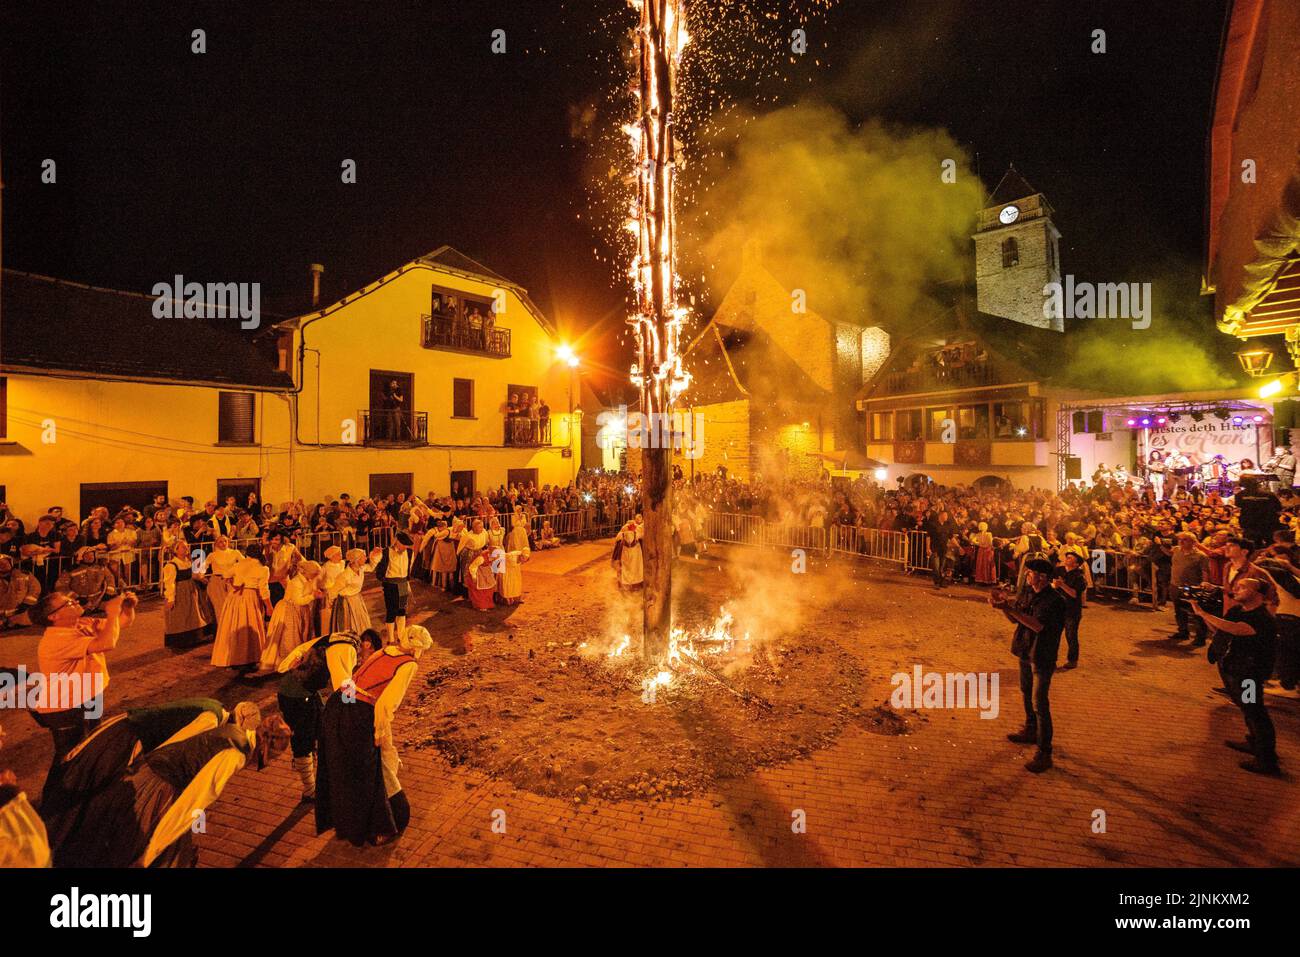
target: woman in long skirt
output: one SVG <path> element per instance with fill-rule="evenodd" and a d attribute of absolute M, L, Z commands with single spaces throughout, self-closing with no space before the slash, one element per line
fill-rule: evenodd
<path fill-rule="evenodd" d="M 206 564 L 207 595 L 214 612 L 214 620 L 219 621 L 221 612 L 228 594 L 234 566 L 244 558 L 243 554 L 230 546 L 230 538 L 225 535 L 219 535 L 215 540 L 213 552 L 209 555 Z"/>
<path fill-rule="evenodd" d="M 457 546 L 457 591 L 461 594 L 467 595 L 470 581 L 469 567 L 487 545 L 489 536 L 481 519 L 474 519 L 471 528 L 463 532 Z"/>
<path fill-rule="evenodd" d="M 331 609 L 329 627 L 329 633 L 347 631 L 359 634 L 371 627 L 371 619 L 364 600 L 361 596 L 365 574 L 374 571 L 374 555 L 369 562 L 366 552 L 359 548 L 352 548 L 346 554 L 347 568 L 336 576 L 326 597 Z"/>
<path fill-rule="evenodd" d="M 457 541 L 452 539 L 452 531 L 444 520 L 440 520 L 434 530 L 430 533 L 434 538 L 430 567 L 433 585 L 447 589 L 457 569 L 456 548 Z"/>
<path fill-rule="evenodd" d="M 260 659 L 260 671 L 267 673 L 275 670 L 279 663 L 299 645 L 314 638 L 316 587 L 316 582 L 320 574 L 320 566 L 312 561 L 304 561 L 299 564 L 296 574 L 287 581 L 284 598 L 276 605 L 272 615 L 266 643 Z"/>
<path fill-rule="evenodd" d="M 262 563 L 262 546 L 255 543 L 249 546 L 245 559 L 234 566 L 229 594 L 224 604 L 211 659 L 213 665 L 219 667 L 244 667 L 254 665 L 259 659 L 266 643 L 266 617 L 270 610 L 269 569 Z"/>
<path fill-rule="evenodd" d="M 997 579 L 996 559 L 993 544 L 993 536 L 988 530 L 988 523 L 980 522 L 974 540 L 977 550 L 975 565 L 974 577 L 976 584 L 989 585 L 995 584 Z"/>
<path fill-rule="evenodd" d="M 165 602 L 164 645 L 171 648 L 191 648 L 201 643 L 212 634 L 214 621 L 210 607 L 201 592 L 201 578 L 195 575 L 190 560 L 190 548 L 184 541 L 174 544 L 173 554 L 162 569 L 162 585 Z"/>
<path fill-rule="evenodd" d="M 478 610 L 485 611 L 493 608 L 497 585 L 497 575 L 493 567 L 498 566 L 498 561 L 504 559 L 505 554 L 499 547 L 495 548 L 488 547 L 483 549 L 467 568 L 466 585 L 471 603 Z"/>
<path fill-rule="evenodd" d="M 332 693 L 321 716 L 316 787 L 316 833 L 334 829 L 337 836 L 359 846 L 367 842 L 377 845 L 389 843 L 404 829 L 410 818 L 410 806 L 397 775 L 401 765 L 392 738 L 392 720 L 418 667 L 417 660 L 433 642 L 426 629 L 418 625 L 409 627 L 396 643 L 368 657 L 355 671 L 352 686 Z M 342 691 L 351 692 L 346 700 Z"/>

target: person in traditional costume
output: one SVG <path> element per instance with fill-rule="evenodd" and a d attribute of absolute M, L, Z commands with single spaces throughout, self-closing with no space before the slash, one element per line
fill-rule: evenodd
<path fill-rule="evenodd" d="M 395 534 L 391 545 L 382 551 L 382 556 L 376 566 L 375 574 L 382 586 L 385 605 L 385 619 L 387 643 L 392 645 L 406 629 L 407 606 L 410 592 L 409 577 L 414 541 L 408 533 L 400 531 Z"/>
<path fill-rule="evenodd" d="M 379 632 L 371 628 L 360 633 L 338 632 L 300 644 L 279 665 L 277 670 L 285 676 L 279 682 L 278 701 L 281 711 L 292 732 L 291 748 L 293 769 L 300 775 L 303 801 L 315 800 L 317 761 L 316 754 L 321 716 L 326 698 L 350 680 L 359 660 L 363 661 L 384 646 Z"/>
<path fill-rule="evenodd" d="M 371 619 L 364 600 L 361 596 L 366 572 L 374 572 L 376 563 L 382 556 L 382 550 L 377 548 L 368 556 L 361 548 L 352 548 L 346 554 L 347 568 L 336 577 L 326 598 L 331 610 L 328 633 L 345 631 L 359 634 L 371 627 Z"/>
<path fill-rule="evenodd" d="M 41 593 L 41 587 L 36 577 L 16 567 L 13 559 L 10 555 L 0 554 L 0 629 L 20 626 L 19 617 L 28 616 L 38 603 Z"/>
<path fill-rule="evenodd" d="M 321 572 L 317 585 L 322 598 L 318 603 L 319 611 L 319 634 L 324 635 L 330 633 L 329 623 L 331 615 L 332 596 L 334 584 L 347 566 L 343 558 L 343 551 L 338 545 L 332 545 L 324 550 L 324 561 L 321 566 Z"/>
<path fill-rule="evenodd" d="M 316 802 L 315 806 L 317 834 L 333 829 L 337 836 L 359 846 L 367 842 L 378 846 L 393 841 L 409 822 L 410 807 L 398 777 L 400 762 L 392 737 L 392 718 L 417 670 L 419 657 L 433 644 L 427 629 L 417 625 L 408 629 L 399 640 L 367 658 L 355 671 L 351 680 L 329 697 L 321 717 Z"/>
<path fill-rule="evenodd" d="M 638 590 L 644 585 L 644 566 L 643 547 L 634 524 L 629 522 L 623 528 L 615 544 L 612 557 L 612 566 L 617 576 L 617 582 L 621 591 Z"/>
<path fill-rule="evenodd" d="M 497 574 L 494 569 L 504 562 L 505 553 L 499 548 L 484 547 L 467 567 L 466 584 L 470 600 L 474 608 L 481 611 L 491 610 L 494 606 L 494 598 L 497 588 Z"/>
<path fill-rule="evenodd" d="M 529 536 L 529 522 L 521 506 L 516 506 L 509 531 L 505 539 L 504 548 L 508 551 L 524 552 L 531 551 Z"/>
<path fill-rule="evenodd" d="M 102 721 L 94 732 L 69 752 L 58 769 L 58 784 L 43 795 L 41 809 L 43 816 L 51 822 L 59 820 L 64 831 L 78 827 L 76 816 L 68 816 L 66 812 L 75 805 L 84 803 L 95 793 L 118 780 L 141 758 L 160 747 L 217 727 L 229 717 L 219 701 L 208 698 L 186 698 L 122 712 Z M 63 831 L 51 831 L 51 844 L 62 843 Z"/>
<path fill-rule="evenodd" d="M 287 581 L 284 598 L 274 607 L 265 644 L 260 659 L 260 672 L 265 673 L 275 671 L 280 661 L 299 645 L 315 636 L 315 604 L 318 596 L 317 581 L 320 575 L 320 565 L 311 561 L 303 561 L 297 567 L 296 573 Z"/>
<path fill-rule="evenodd" d="M 439 520 L 437 525 L 429 534 L 432 538 L 430 568 L 432 584 L 449 590 L 457 570 L 456 550 L 457 540 L 452 540 L 453 530 L 449 529 L 445 520 Z M 463 530 L 463 524 L 457 520 L 456 525 Z M 458 540 L 460 532 L 456 532 Z"/>
<path fill-rule="evenodd" d="M 234 721 L 161 747 L 136 762 L 131 771 L 67 812 L 79 823 L 51 822 L 51 829 L 64 836 L 55 848 L 55 864 L 82 867 L 173 867 L 197 865 L 197 853 L 192 841 L 193 825 L 219 797 L 230 778 L 253 758 L 259 770 L 289 745 L 290 728 L 278 714 L 262 720 L 259 708 L 251 702 L 242 702 L 234 708 Z"/>
<path fill-rule="evenodd" d="M 162 567 L 161 583 L 165 606 L 164 629 L 164 645 L 169 648 L 188 649 L 202 643 L 211 636 L 214 623 L 211 607 L 203 593 L 202 577 L 195 574 L 191 562 L 189 545 L 183 541 L 175 544 L 170 557 Z"/>
<path fill-rule="evenodd" d="M 46 828 L 41 816 L 32 806 L 25 792 L 19 789 L 16 773 L 9 769 L 0 769 L 0 868 L 43 868 L 51 866 L 52 856 Z M 0 725 L 0 747 L 3 747 L 5 736 L 4 728 Z M 18 676 L 14 671 L 10 680 L 16 680 Z"/>
<path fill-rule="evenodd" d="M 977 534 L 972 538 L 977 550 L 975 564 L 974 579 L 977 584 L 992 585 L 997 582 L 997 570 L 993 536 L 989 531 L 988 522 L 979 522 Z"/>
<path fill-rule="evenodd" d="M 522 564 L 529 560 L 530 553 L 526 548 L 522 550 L 512 550 L 504 554 L 504 566 L 498 578 L 498 592 L 506 605 L 522 604 Z"/>
<path fill-rule="evenodd" d="M 258 662 L 266 642 L 266 617 L 270 613 L 269 570 L 262 561 L 262 546 L 254 543 L 248 547 L 245 557 L 232 568 L 229 591 L 218 626 L 211 662 L 215 667 L 235 667 L 249 669 Z"/>
<path fill-rule="evenodd" d="M 458 590 L 463 594 L 468 596 L 471 579 L 468 568 L 488 544 L 488 534 L 481 519 L 475 519 L 470 528 L 462 533 L 458 546 L 457 557 L 458 566 L 457 571 Z"/>
<path fill-rule="evenodd" d="M 205 564 L 207 595 L 213 609 L 215 620 L 219 621 L 228 594 L 234 566 L 244 558 L 241 552 L 231 547 L 230 539 L 226 534 L 216 536 L 214 549 L 208 556 Z"/>
<path fill-rule="evenodd" d="M 490 519 L 488 525 L 488 545 L 492 548 L 502 548 L 505 542 L 506 532 L 499 519 L 494 514 Z"/>
<path fill-rule="evenodd" d="M 696 540 L 692 521 L 689 514 L 683 513 L 675 519 L 676 542 L 679 554 L 688 553 L 693 557 L 697 557 Z"/>
<path fill-rule="evenodd" d="M 76 564 L 65 569 L 56 579 L 55 590 L 76 593 L 86 613 L 97 614 L 105 598 L 117 593 L 115 576 L 103 565 L 99 563 L 99 555 L 93 547 L 82 547 L 75 552 Z"/>
<path fill-rule="evenodd" d="M 51 732 L 53 759 L 45 787 L 51 790 L 58 785 L 59 770 L 66 755 L 97 727 L 103 713 L 103 695 L 109 682 L 107 654 L 115 649 L 123 632 L 134 620 L 137 597 L 129 591 L 110 600 L 104 605 L 105 617 L 99 620 L 84 617 L 77 597 L 71 593 L 53 592 L 41 599 L 33 613 L 34 620 L 46 627 L 37 648 L 38 668 L 45 677 L 47 694 L 31 711 L 34 721 Z"/>
<path fill-rule="evenodd" d="M 558 547 L 562 544 L 562 540 L 555 533 L 549 520 L 544 520 L 541 530 L 538 534 L 536 543 L 538 549 L 546 549 Z"/>
<path fill-rule="evenodd" d="M 302 561 L 303 557 L 296 546 L 282 532 L 274 532 L 268 536 L 267 565 L 269 569 L 268 586 L 271 607 L 275 606 L 284 595 L 286 582 L 293 574 L 297 564 Z"/>

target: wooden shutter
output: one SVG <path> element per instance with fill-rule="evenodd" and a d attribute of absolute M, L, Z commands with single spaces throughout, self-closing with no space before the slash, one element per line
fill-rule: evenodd
<path fill-rule="evenodd" d="M 251 444 L 255 443 L 255 425 L 254 421 L 255 395 L 251 393 L 221 392 L 219 396 L 219 441 L 225 443 Z"/>
<path fill-rule="evenodd" d="M 454 387 L 453 404 L 453 416 L 458 417 L 472 417 L 474 413 L 473 406 L 473 380 L 457 378 L 453 380 Z"/>

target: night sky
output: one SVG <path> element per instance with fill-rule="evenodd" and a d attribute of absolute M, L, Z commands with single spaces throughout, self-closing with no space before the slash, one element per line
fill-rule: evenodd
<path fill-rule="evenodd" d="M 445 243 L 523 284 L 563 329 L 621 328 L 625 291 L 615 280 L 609 230 L 591 230 L 590 182 L 601 145 L 573 136 L 574 110 L 605 101 L 618 82 L 621 34 L 607 24 L 632 21 L 624 0 L 429 0 L 421 2 L 179 2 L 4 3 L 0 15 L 0 153 L 4 168 L 4 266 L 142 293 L 176 273 L 202 281 L 261 281 L 266 310 L 304 308 L 310 261 L 326 264 L 326 296 L 342 295 Z M 1205 144 L 1224 15 L 1224 0 L 951 0 L 844 0 L 809 28 L 811 53 L 778 77 L 724 77 L 731 98 L 765 109 L 815 94 L 853 117 L 944 128 L 970 152 L 990 190 L 1010 161 L 1054 203 L 1067 270 L 1083 275 L 1140 279 L 1135 269 L 1171 268 L 1194 299 L 1203 243 Z M 795 0 L 733 0 L 776 12 L 780 38 L 800 23 L 789 12 Z M 1107 54 L 1090 53 L 1091 31 L 1107 30 Z M 39 182 L 45 157 L 57 161 L 57 185 Z M 357 185 L 340 182 L 340 163 L 357 161 Z M 206 30 L 207 53 L 190 53 L 192 29 Z M 491 31 L 506 30 L 507 54 L 491 53 Z M 601 358 L 613 362 L 615 337 L 609 336 Z"/>

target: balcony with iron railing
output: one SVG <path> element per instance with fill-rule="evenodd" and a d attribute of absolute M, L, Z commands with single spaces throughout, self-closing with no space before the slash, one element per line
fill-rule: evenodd
<path fill-rule="evenodd" d="M 492 326 L 485 328 L 482 322 L 458 312 L 452 312 L 447 314 L 421 315 L 422 334 L 421 343 L 423 348 L 459 352 L 495 358 L 508 358 L 511 354 L 511 330 Z"/>
<path fill-rule="evenodd" d="M 995 385 L 994 369 L 986 362 L 974 362 L 962 365 L 952 366 L 928 365 L 920 368 L 887 374 L 885 384 L 885 394 L 896 395 Z"/>
<path fill-rule="evenodd" d="M 428 422 L 427 413 L 407 410 L 392 410 L 362 409 L 358 414 L 362 424 L 363 445 L 381 447 L 406 447 L 428 445 Z"/>
<path fill-rule="evenodd" d="M 508 447 L 542 447 L 551 445 L 551 418 L 532 420 L 524 416 L 508 416 L 504 422 L 504 445 Z"/>

